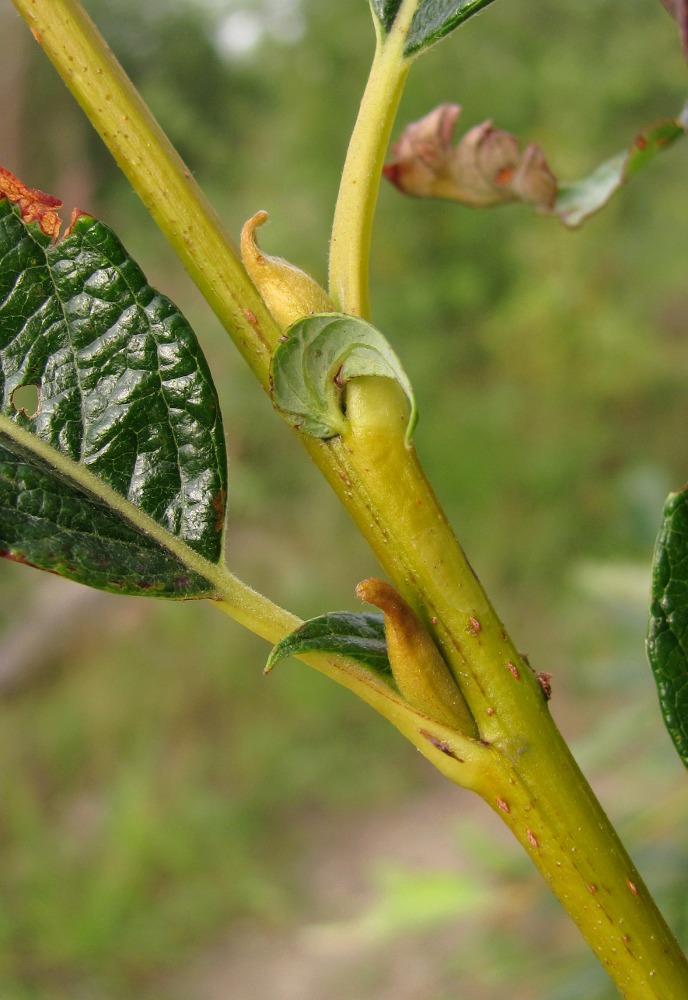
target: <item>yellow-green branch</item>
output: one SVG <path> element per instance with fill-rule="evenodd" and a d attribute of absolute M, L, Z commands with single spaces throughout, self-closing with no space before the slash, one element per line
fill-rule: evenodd
<path fill-rule="evenodd" d="M 399 402 L 385 397 L 388 380 L 376 378 L 348 391 L 349 432 L 326 443 L 300 436 L 308 451 L 348 510 L 400 591 L 434 635 L 480 730 L 481 741 L 471 740 L 409 709 L 393 693 L 339 668 L 335 657 L 319 657 L 316 667 L 353 690 L 388 718 L 450 779 L 478 791 L 511 828 L 586 937 L 621 992 L 629 1000 L 681 1000 L 688 995 L 688 964 L 550 717 L 537 681 L 518 655 L 459 546 L 412 450 L 406 448 L 401 429 L 390 430 L 384 413 Z M 179 255 L 262 384 L 267 384 L 271 345 L 278 333 L 208 204 L 76 0 L 13 0 Z M 340 305 L 353 312 L 367 313 L 367 260 L 379 169 L 407 66 L 396 51 L 396 70 L 392 65 L 391 33 L 384 47 L 390 62 L 382 72 L 382 54 L 377 61 L 378 84 L 371 84 L 356 126 L 356 141 L 345 174 L 333 235 L 332 290 Z M 274 640 L 290 621 L 252 622 L 249 609 L 247 627 Z M 407 18 L 417 3 L 405 0 L 401 11 Z"/>
<path fill-rule="evenodd" d="M 245 271 L 235 248 L 211 206 L 80 3 L 70 0 L 12 0 L 46 53 L 192 277 L 262 384 L 267 385 L 271 343 L 280 334 Z"/>

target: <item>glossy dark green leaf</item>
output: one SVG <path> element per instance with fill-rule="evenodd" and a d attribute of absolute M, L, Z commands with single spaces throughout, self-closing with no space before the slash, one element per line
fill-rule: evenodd
<path fill-rule="evenodd" d="M 425 49 L 442 38 L 474 14 L 486 7 L 493 0 L 418 0 L 411 24 L 406 33 L 404 52 L 405 56 L 411 56 Z M 403 0 L 370 0 L 371 8 L 384 35 L 391 31 L 402 6 Z"/>
<path fill-rule="evenodd" d="M 328 438 L 343 433 L 347 425 L 343 410 L 342 393 L 346 382 L 355 377 L 368 376 L 388 377 L 398 382 L 408 398 L 411 411 L 407 437 L 411 434 L 416 421 L 415 401 L 410 383 L 398 359 L 384 336 L 373 326 L 360 318 L 338 314 L 319 314 L 297 321 L 287 332 L 287 337 L 277 348 L 273 357 L 271 375 L 273 402 L 294 426 L 315 437 Z"/>
<path fill-rule="evenodd" d="M 681 492 L 670 494 L 665 505 L 663 523 L 656 545 L 653 570 L 652 599 L 647 643 L 648 655 L 657 687 L 665 725 L 684 764 L 688 767 L 688 487 Z"/>
<path fill-rule="evenodd" d="M 265 671 L 269 671 L 281 660 L 289 656 L 309 652 L 321 652 L 346 655 L 362 663 L 377 674 L 383 676 L 392 683 L 392 675 L 387 653 L 383 615 L 378 613 L 333 612 L 309 620 L 278 643 L 271 652 Z"/>
<path fill-rule="evenodd" d="M 685 111 L 679 119 L 668 119 L 646 129 L 637 136 L 629 150 L 620 153 L 603 163 L 587 177 L 575 182 L 559 185 L 557 198 L 552 211 L 566 225 L 573 229 L 604 207 L 616 191 L 631 177 L 646 166 L 658 153 L 667 148 L 686 133 Z"/>
<path fill-rule="evenodd" d="M 4 556 L 59 573 L 86 584 L 126 593 L 186 598 L 212 595 L 214 587 L 202 572 L 206 563 L 211 571 L 222 558 L 226 486 L 226 454 L 216 391 L 193 331 L 173 303 L 152 288 L 113 232 L 95 219 L 81 215 L 65 238 L 55 244 L 35 223 L 25 223 L 16 205 L 0 198 L 0 551 Z M 30 386 L 39 405 L 34 413 L 20 399 Z"/>
<path fill-rule="evenodd" d="M 30 452 L 26 460 L 9 449 L 0 446 L 0 555 L 40 568 L 47 569 L 73 580 L 114 592 L 153 596 L 186 598 L 213 594 L 212 587 L 204 577 L 193 571 L 164 547 L 132 526 L 123 518 L 114 517 L 112 510 L 107 504 L 81 490 L 67 479 L 60 479 L 49 466 L 43 467 Z"/>

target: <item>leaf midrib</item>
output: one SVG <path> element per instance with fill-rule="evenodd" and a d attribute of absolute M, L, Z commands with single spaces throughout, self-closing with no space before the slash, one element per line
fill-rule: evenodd
<path fill-rule="evenodd" d="M 185 566 L 213 584 L 218 592 L 214 597 L 219 597 L 226 588 L 227 571 L 222 563 L 212 563 L 133 504 L 83 465 L 69 458 L 28 430 L 21 427 L 5 415 L 0 414 L 0 434 L 14 442 L 25 452 L 34 455 L 60 475 L 66 477 L 86 493 L 99 500 L 137 530 L 177 557 Z"/>

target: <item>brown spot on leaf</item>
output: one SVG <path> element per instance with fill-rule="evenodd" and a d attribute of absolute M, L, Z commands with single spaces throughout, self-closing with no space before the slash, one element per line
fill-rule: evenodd
<path fill-rule="evenodd" d="M 496 800 L 499 809 L 507 814 L 510 813 L 510 808 L 506 801 L 501 798 L 497 797 Z"/>
<path fill-rule="evenodd" d="M 516 666 L 510 661 L 507 662 L 507 667 L 511 673 L 515 680 L 520 680 L 520 675 L 518 670 Z"/>
<path fill-rule="evenodd" d="M 61 225 L 61 220 L 57 211 L 62 206 L 62 202 L 58 199 L 37 189 L 29 188 L 9 171 L 0 165 L 0 199 L 4 197 L 13 204 L 18 205 L 23 221 L 28 224 L 33 222 L 37 222 L 42 232 L 56 242 L 58 238 Z"/>
<path fill-rule="evenodd" d="M 12 550 L 0 550 L 0 558 L 5 558 L 11 561 L 30 566 L 35 566 L 31 563 L 21 554 Z"/>
<path fill-rule="evenodd" d="M 532 830 L 526 829 L 526 835 L 528 840 L 532 847 L 539 848 L 539 842 L 536 837 Z"/>
<path fill-rule="evenodd" d="M 212 500 L 212 506 L 216 516 L 213 527 L 215 531 L 219 533 L 223 530 L 225 517 L 226 490 L 222 489 L 215 493 Z"/>

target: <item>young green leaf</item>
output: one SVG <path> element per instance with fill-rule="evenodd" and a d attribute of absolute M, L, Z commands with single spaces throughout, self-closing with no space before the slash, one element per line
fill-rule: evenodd
<path fill-rule="evenodd" d="M 303 318 L 288 329 L 286 339 L 278 345 L 272 360 L 271 379 L 273 402 L 294 426 L 315 437 L 326 439 L 342 433 L 347 425 L 343 407 L 343 390 L 347 381 L 361 376 L 381 376 L 397 381 L 407 396 L 411 412 L 407 433 L 409 439 L 416 421 L 415 401 L 412 388 L 399 360 L 382 334 L 372 325 L 360 318 L 341 314 L 321 314 Z"/>
<path fill-rule="evenodd" d="M 109 228 L 87 215 L 77 216 L 65 237 L 56 243 L 59 221 L 45 226 L 40 196 L 3 171 L 0 182 L 0 554 L 93 586 L 118 592 L 177 598 L 213 596 L 215 588 L 203 572 L 216 566 L 222 557 L 226 487 L 226 453 L 217 396 L 194 333 L 173 303 L 148 285 L 141 271 Z M 21 398 L 27 392 L 35 398 L 30 409 Z"/>
<path fill-rule="evenodd" d="M 632 176 L 647 165 L 658 153 L 667 148 L 686 133 L 685 111 L 678 119 L 668 119 L 646 129 L 637 135 L 629 149 L 616 155 L 603 163 L 587 177 L 579 181 L 560 185 L 552 211 L 567 227 L 577 227 L 605 206 L 615 192 Z"/>
<path fill-rule="evenodd" d="M 284 638 L 272 649 L 265 670 L 266 674 L 281 660 L 289 656 L 314 651 L 346 655 L 362 663 L 378 675 L 393 683 L 386 644 L 383 614 L 370 613 L 332 612 L 309 620 Z"/>
<path fill-rule="evenodd" d="M 666 727 L 684 764 L 688 767 L 688 487 L 680 492 L 670 494 L 665 505 L 663 522 L 656 545 L 653 569 L 652 597 L 647 645 L 648 656 L 654 675 Z"/>
<path fill-rule="evenodd" d="M 493 0 L 417 0 L 415 12 L 405 37 L 404 54 L 410 56 L 417 54 L 442 38 L 474 14 L 486 7 Z M 370 0 L 371 9 L 380 26 L 383 37 L 391 31 L 404 0 Z"/>

